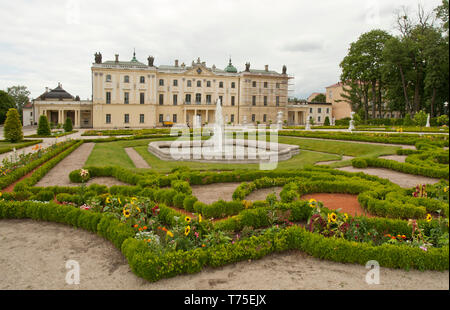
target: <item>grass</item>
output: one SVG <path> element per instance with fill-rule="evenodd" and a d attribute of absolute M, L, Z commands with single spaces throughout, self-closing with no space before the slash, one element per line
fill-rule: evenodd
<path fill-rule="evenodd" d="M 30 140 L 14 143 L 8 142 L 10 141 L 1 140 L 0 143 L 0 154 L 5 153 L 12 151 L 13 151 L 14 147 L 16 150 L 42 142 L 42 140 Z"/>
<path fill-rule="evenodd" d="M 54 132 L 50 135 L 41 135 L 35 134 L 27 136 L 25 137 L 28 138 L 56 138 L 72 134 L 78 132 L 77 130 L 73 130 L 75 131 L 65 132 L 60 132 L 58 133 Z"/>

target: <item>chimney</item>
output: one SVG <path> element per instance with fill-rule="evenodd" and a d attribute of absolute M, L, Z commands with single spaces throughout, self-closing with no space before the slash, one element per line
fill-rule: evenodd
<path fill-rule="evenodd" d="M 175 67 L 178 67 L 178 59 L 176 59 L 175 62 Z"/>
<path fill-rule="evenodd" d="M 265 71 L 268 72 L 269 70 L 268 69 L 268 65 L 265 65 Z"/>
<path fill-rule="evenodd" d="M 118 63 L 119 61 L 119 54 L 115 54 L 115 62 Z"/>

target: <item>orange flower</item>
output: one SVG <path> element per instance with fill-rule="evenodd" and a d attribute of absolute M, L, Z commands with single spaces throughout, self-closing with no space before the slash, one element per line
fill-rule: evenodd
<path fill-rule="evenodd" d="M 396 237 L 394 236 L 392 236 L 391 239 L 396 239 Z"/>
<path fill-rule="evenodd" d="M 202 247 L 205 247 L 207 245 L 203 244 L 202 243 Z"/>
<path fill-rule="evenodd" d="M 162 230 L 166 232 L 168 231 L 167 228 L 163 227 Z"/>
<path fill-rule="evenodd" d="M 139 226 L 136 224 L 135 223 L 134 228 L 137 228 Z"/>
<path fill-rule="evenodd" d="M 404 235 L 400 236 L 404 239 L 406 239 L 406 236 Z"/>
<path fill-rule="evenodd" d="M 147 228 L 147 226 L 144 226 L 143 229 L 146 230 Z"/>

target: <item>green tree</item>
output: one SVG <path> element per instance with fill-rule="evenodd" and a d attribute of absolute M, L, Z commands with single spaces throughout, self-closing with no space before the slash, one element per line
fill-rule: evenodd
<path fill-rule="evenodd" d="M 448 42 L 449 30 L 449 1 L 447 0 L 442 0 L 442 5 L 437 7 L 435 10 L 437 18 L 439 18 L 442 22 L 443 23 L 442 26 L 443 31 L 446 32 L 446 37 Z"/>
<path fill-rule="evenodd" d="M 326 96 L 323 94 L 319 94 L 317 95 L 313 98 L 311 102 L 325 103 L 326 101 Z"/>
<path fill-rule="evenodd" d="M 414 120 L 417 125 L 421 127 L 424 127 L 426 124 L 428 115 L 427 117 L 427 114 L 422 110 L 418 112 L 414 115 Z"/>
<path fill-rule="evenodd" d="M 45 115 L 41 115 L 39 119 L 38 125 L 37 134 L 41 136 L 50 136 L 51 134 L 51 132 L 50 125 L 46 116 Z"/>
<path fill-rule="evenodd" d="M 18 108 L 19 113 L 22 113 L 23 106 L 27 104 L 29 101 L 30 91 L 28 91 L 27 87 L 18 85 L 19 86 L 14 86 L 7 88 L 7 91 L 10 96 L 13 97 L 16 104 L 17 110 Z"/>
<path fill-rule="evenodd" d="M 10 108 L 7 113 L 6 118 L 6 120 L 4 126 L 4 134 L 5 140 L 9 141 L 13 143 L 23 140 L 22 124 L 20 120 L 20 117 L 18 111 L 14 108 Z"/>
<path fill-rule="evenodd" d="M 5 121 L 7 112 L 8 112 L 10 108 L 15 108 L 16 105 L 15 104 L 14 100 L 9 94 L 4 91 L 0 90 L 0 124 L 3 124 Z"/>
<path fill-rule="evenodd" d="M 330 120 L 328 116 L 326 116 L 324 122 L 324 126 L 330 126 Z"/>
<path fill-rule="evenodd" d="M 69 117 L 67 117 L 67 118 L 64 125 L 64 131 L 67 132 L 71 132 L 73 129 L 72 119 Z"/>

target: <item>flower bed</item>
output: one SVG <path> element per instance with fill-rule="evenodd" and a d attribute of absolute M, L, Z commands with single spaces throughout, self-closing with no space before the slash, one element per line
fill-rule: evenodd
<path fill-rule="evenodd" d="M 115 167 L 95 168 L 91 167 L 84 171 L 77 171 L 83 186 L 73 188 L 61 187 L 36 188 L 31 186 L 35 179 L 22 183 L 32 194 L 34 199 L 52 200 L 54 195 L 67 205 L 26 201 L 11 201 L 14 197 L 5 193 L 0 201 L 0 218 L 28 218 L 59 222 L 86 229 L 105 237 L 122 251 L 134 273 L 150 281 L 155 281 L 180 274 L 197 272 L 207 266 L 215 267 L 247 259 L 258 259 L 270 253 L 296 249 L 317 257 L 341 262 L 365 264 L 368 260 L 377 260 L 381 266 L 396 268 L 431 270 L 447 270 L 449 265 L 448 230 L 448 206 L 445 212 L 434 214 L 445 204 L 440 192 L 445 190 L 448 182 L 429 189 L 429 197 L 414 197 L 414 189 L 404 190 L 386 180 L 360 173 L 351 173 L 324 168 L 312 167 L 297 171 L 260 171 L 198 172 L 185 169 L 176 169 L 168 175 L 152 173 L 134 173 L 129 170 Z M 358 194 L 361 205 L 376 213 L 392 218 L 367 218 L 363 216 L 353 217 L 335 210 L 324 208 L 320 202 L 300 200 L 301 195 L 312 192 L 345 193 Z M 221 201 L 209 205 L 200 203 L 192 194 L 191 185 L 243 181 L 236 190 L 230 203 Z M 88 176 L 109 175 L 127 179 L 132 186 L 117 186 L 109 187 L 97 185 L 84 186 Z M 250 203 L 244 199 L 253 189 L 283 186 L 280 202 L 272 193 L 263 201 Z M 172 208 L 177 207 L 195 213 L 190 217 Z M 211 221 L 210 217 L 223 219 Z"/>

